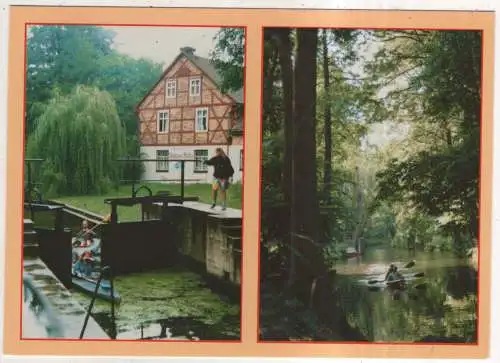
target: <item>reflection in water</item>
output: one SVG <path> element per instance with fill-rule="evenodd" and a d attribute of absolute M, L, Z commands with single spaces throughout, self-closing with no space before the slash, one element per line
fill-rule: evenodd
<path fill-rule="evenodd" d="M 411 272 L 425 271 L 425 288 L 416 288 L 410 283 L 405 291 L 390 291 L 386 289 L 370 289 L 355 282 L 368 276 L 380 277 L 389 262 L 400 261 L 403 266 L 405 262 L 405 256 L 394 251 L 385 253 L 378 250 L 356 261 L 350 261 L 338 267 L 341 303 L 351 325 L 358 327 L 370 341 L 386 342 L 397 341 L 457 342 L 472 343 L 477 342 L 477 272 L 463 261 L 448 255 L 424 253 L 418 253 L 413 258 L 418 262 Z"/>

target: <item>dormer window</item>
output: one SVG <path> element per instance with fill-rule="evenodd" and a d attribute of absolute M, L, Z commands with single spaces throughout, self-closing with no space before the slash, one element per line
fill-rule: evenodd
<path fill-rule="evenodd" d="M 176 86 L 177 84 L 176 79 L 167 79 L 166 86 L 166 97 L 169 98 L 175 98 L 176 96 Z"/>
<path fill-rule="evenodd" d="M 190 96 L 200 96 L 201 92 L 201 78 L 192 78 L 194 79 L 190 79 L 190 83 L 189 92 Z"/>

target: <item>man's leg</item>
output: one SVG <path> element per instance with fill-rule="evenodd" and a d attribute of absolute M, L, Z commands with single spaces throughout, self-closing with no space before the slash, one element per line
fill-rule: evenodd
<path fill-rule="evenodd" d="M 220 185 L 220 194 L 222 205 L 222 210 L 226 210 L 227 201 L 226 198 L 226 193 L 227 181 L 225 180 L 221 180 Z"/>
<path fill-rule="evenodd" d="M 218 181 L 216 180 L 215 179 L 212 185 L 212 202 L 211 209 L 215 208 L 217 200 L 218 185 Z"/>

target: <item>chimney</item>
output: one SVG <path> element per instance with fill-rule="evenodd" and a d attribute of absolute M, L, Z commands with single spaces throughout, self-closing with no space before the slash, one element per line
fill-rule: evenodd
<path fill-rule="evenodd" d="M 183 53 L 187 55 L 191 55 L 191 56 L 195 54 L 196 49 L 192 47 L 187 46 L 185 47 L 180 48 L 180 51 Z"/>

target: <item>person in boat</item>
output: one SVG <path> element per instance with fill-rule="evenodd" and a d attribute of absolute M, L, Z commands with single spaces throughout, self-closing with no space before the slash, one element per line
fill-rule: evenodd
<path fill-rule="evenodd" d="M 232 166 L 231 162 L 229 158 L 225 153 L 222 148 L 217 148 L 215 156 L 205 162 L 206 165 L 213 166 L 214 170 L 213 174 L 214 180 L 212 186 L 212 202 L 211 209 L 215 208 L 217 201 L 217 197 L 219 193 L 222 206 L 222 210 L 226 210 L 227 196 L 227 189 L 229 188 L 230 180 L 234 174 L 234 170 Z"/>
<path fill-rule="evenodd" d="M 391 264 L 387 273 L 384 281 L 389 282 L 396 281 L 400 281 L 404 282 L 404 278 L 402 274 L 399 272 L 397 267 L 395 264 Z"/>
<path fill-rule="evenodd" d="M 86 251 L 83 253 L 79 256 L 78 255 L 75 264 L 74 262 L 73 271 L 74 275 L 78 277 L 84 277 L 82 276 L 90 277 L 93 269 L 93 264 L 94 260 L 93 255 L 91 251 Z"/>
<path fill-rule="evenodd" d="M 80 233 L 81 236 L 83 241 L 80 245 L 80 247 L 87 247 L 91 245 L 93 240 L 94 239 L 96 235 L 94 231 L 89 227 L 89 224 L 87 220 L 83 220 L 82 223 L 82 229 Z"/>

